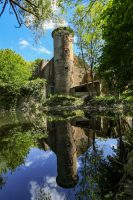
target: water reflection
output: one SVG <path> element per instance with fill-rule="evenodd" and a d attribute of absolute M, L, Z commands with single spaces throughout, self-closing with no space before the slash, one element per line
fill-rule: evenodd
<path fill-rule="evenodd" d="M 69 199 L 98 199 L 104 189 L 106 184 L 106 191 L 108 191 L 110 186 L 113 182 L 108 186 L 107 181 L 103 179 L 103 176 L 112 178 L 108 176 L 109 168 L 107 158 L 109 156 L 113 156 L 117 155 L 120 163 L 124 162 L 127 152 L 126 148 L 123 141 L 123 135 L 124 135 L 133 128 L 133 118 L 129 117 L 117 116 L 116 118 L 104 116 L 93 116 L 86 113 L 84 117 L 76 117 L 68 120 L 50 121 L 45 116 L 31 117 L 21 121 L 16 117 L 10 119 L 9 124 L 5 119 L 0 124 L 0 185 L 2 189 L 0 192 L 0 199 L 5 200 L 13 199 L 24 200 L 29 199 L 33 200 L 44 199 L 56 199 L 66 199 L 69 195 Z M 14 191 L 11 199 L 11 190 Z M 22 185 L 18 184 L 19 181 Z M 117 152 L 117 148 L 120 150 Z"/>
<path fill-rule="evenodd" d="M 57 167 L 58 175 L 56 180 L 57 180 L 58 185 L 59 185 L 66 188 L 74 187 L 78 180 L 77 169 L 77 154 L 78 156 L 86 151 L 90 144 L 89 143 L 88 136 L 86 136 L 85 132 L 83 129 L 76 127 L 72 126 L 70 122 L 66 121 L 60 121 L 56 122 L 48 122 L 47 131 L 48 129 L 48 138 L 44 139 L 41 140 L 41 144 L 43 144 L 45 150 L 46 143 L 50 148 L 57 155 Z"/>

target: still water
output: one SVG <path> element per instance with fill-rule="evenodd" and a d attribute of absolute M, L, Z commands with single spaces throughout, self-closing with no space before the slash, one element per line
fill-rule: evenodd
<path fill-rule="evenodd" d="M 132 117 L 128 116 L 111 116 L 93 115 L 86 113 L 81 116 L 69 117 L 65 118 L 59 117 L 50 117 L 40 113 L 35 115 L 32 114 L 4 112 L 0 114 L 0 200 L 64 200 L 68 199 L 73 200 L 78 199 L 89 200 L 102 199 L 102 193 L 108 193 L 113 184 L 112 175 L 110 171 L 111 165 L 110 159 L 119 155 L 120 160 L 124 158 L 123 139 L 123 134 L 133 127 Z"/>

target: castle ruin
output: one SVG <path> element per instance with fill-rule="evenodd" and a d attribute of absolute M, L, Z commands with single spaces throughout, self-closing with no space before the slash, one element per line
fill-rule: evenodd
<path fill-rule="evenodd" d="M 82 96 L 89 93 L 90 96 L 92 96 L 92 82 L 91 78 L 90 69 L 88 65 L 85 69 L 85 67 L 82 60 L 77 57 L 79 56 L 74 55 L 73 50 L 73 46 L 74 34 L 73 30 L 68 27 L 63 27 L 55 29 L 52 33 L 52 36 L 54 40 L 54 57 L 47 63 L 43 60 L 40 67 L 40 76 L 41 78 L 45 78 L 47 81 L 46 92 L 47 96 L 50 94 L 71 94 L 77 96 Z M 93 91 L 94 95 L 100 95 L 100 83 L 98 80 L 94 80 L 93 85 L 94 87 Z"/>

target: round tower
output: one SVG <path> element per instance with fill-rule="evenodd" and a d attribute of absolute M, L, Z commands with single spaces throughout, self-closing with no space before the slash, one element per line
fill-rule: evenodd
<path fill-rule="evenodd" d="M 73 66 L 73 42 L 74 34 L 73 30 L 68 27 L 63 27 L 55 29 L 52 33 L 52 37 L 54 38 L 54 65 L 55 83 L 55 93 L 62 94 L 69 94 L 69 91 L 71 87 Z"/>

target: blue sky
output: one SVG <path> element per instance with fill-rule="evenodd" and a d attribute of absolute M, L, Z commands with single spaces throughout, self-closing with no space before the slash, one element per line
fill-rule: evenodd
<path fill-rule="evenodd" d="M 10 48 L 11 49 L 15 51 L 22 56 L 28 61 L 30 61 L 34 60 L 38 58 L 47 59 L 51 59 L 53 56 L 53 39 L 51 35 L 51 33 L 53 29 L 51 24 L 49 29 L 45 31 L 44 35 L 42 37 L 38 43 L 39 44 L 35 44 L 34 37 L 33 33 L 28 29 L 24 26 L 23 26 L 20 28 L 16 28 L 14 27 L 18 25 L 17 22 L 17 21 L 14 15 L 9 14 L 9 12 L 8 8 L 7 8 L 3 15 L 0 18 L 0 49 Z"/>

